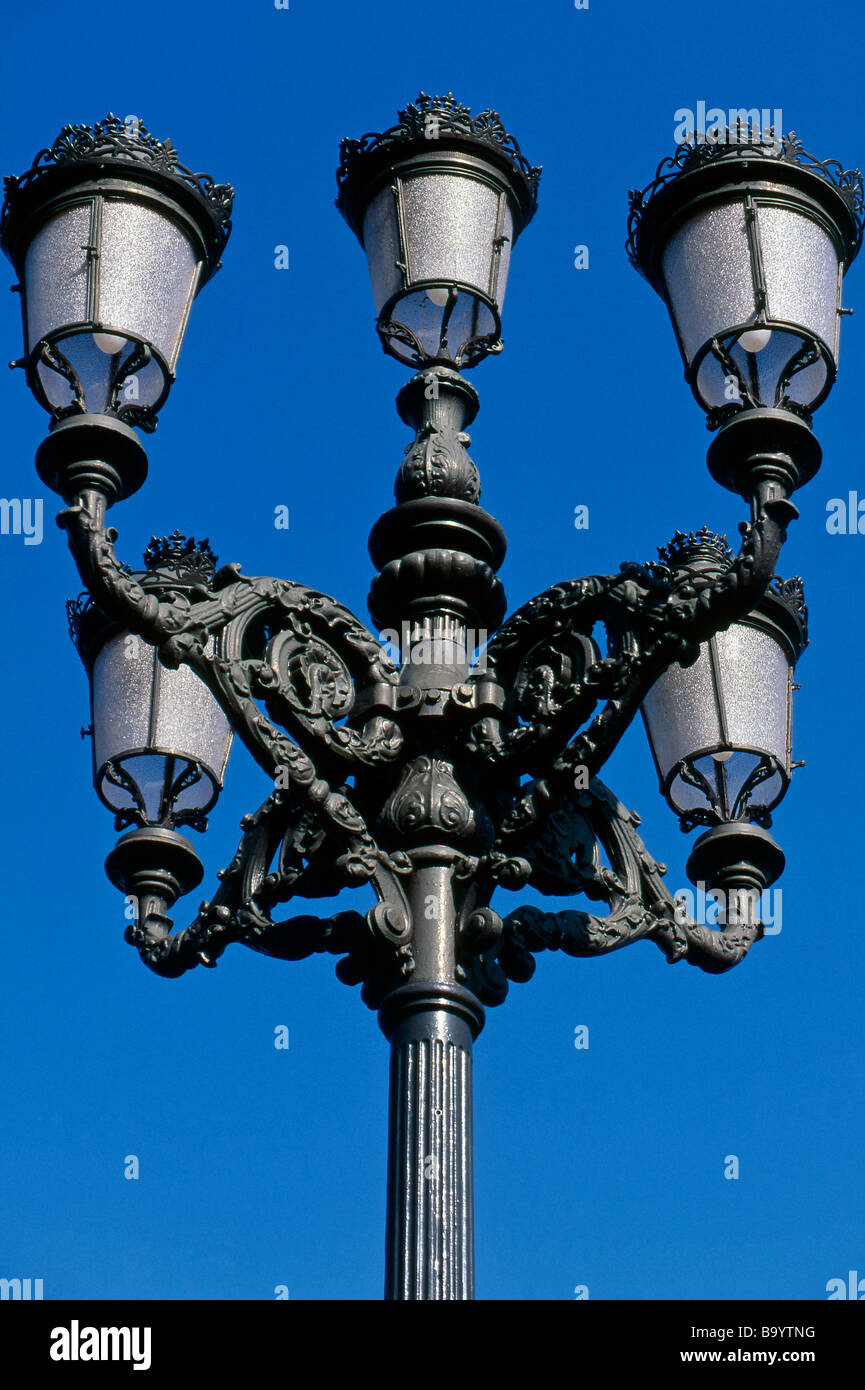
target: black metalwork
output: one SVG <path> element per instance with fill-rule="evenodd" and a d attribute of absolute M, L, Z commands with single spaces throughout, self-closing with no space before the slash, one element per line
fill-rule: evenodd
<path fill-rule="evenodd" d="M 865 228 L 865 188 L 860 170 L 846 170 L 839 160 L 820 160 L 806 152 L 795 132 L 776 135 L 773 127 L 766 134 L 772 138 L 756 137 L 746 123 L 738 123 L 731 128 L 724 128 L 715 140 L 693 138 L 677 145 L 675 153 L 662 159 L 651 182 L 645 188 L 630 190 L 626 250 L 632 265 L 643 275 L 645 271 L 639 248 L 640 228 L 648 205 L 658 192 L 682 176 L 710 166 L 720 166 L 725 161 L 779 161 L 816 176 L 837 191 L 849 210 L 853 225 L 852 256 L 860 249 Z M 758 177 L 763 171 L 758 163 L 754 171 Z M 766 175 L 771 177 L 771 170 L 765 170 Z"/>
<path fill-rule="evenodd" d="M 133 572 L 118 557 L 106 509 L 142 483 L 147 464 L 132 432 L 116 421 L 66 420 L 39 449 L 39 473 L 68 503 L 59 518 L 90 600 L 71 614 L 80 641 L 88 611 L 153 645 L 167 668 L 185 664 L 207 685 L 271 786 L 257 811 L 244 817 L 238 851 L 189 925 L 174 932 L 168 911 L 202 877 L 197 855 L 171 824 L 138 827 L 121 839 L 106 864 L 111 880 L 140 904 L 126 937 L 151 971 L 173 978 L 200 964 L 212 967 L 232 942 L 285 961 L 332 953 L 340 980 L 358 986 L 391 1043 L 391 1123 L 386 1288 L 392 1298 L 466 1298 L 473 1294 L 471 1163 L 471 1051 L 487 1007 L 501 1004 L 511 983 L 529 980 L 538 951 L 549 949 L 580 957 L 607 953 L 643 939 L 711 974 L 736 966 L 763 932 L 753 912 L 716 930 L 689 921 L 663 885 L 664 866 L 653 859 L 637 833 L 638 820 L 597 777 L 654 683 L 673 662 L 692 663 L 702 641 L 748 615 L 768 594 L 802 608 L 801 583 L 774 578 L 787 526 L 798 515 L 789 495 L 820 465 L 819 447 L 805 424 L 784 412 L 757 409 L 731 423 L 709 450 L 713 474 L 750 503 L 736 555 L 707 531 L 676 536 L 657 561 L 553 585 L 508 618 L 498 570 L 506 553 L 503 529 L 480 505 L 480 474 L 466 451 L 478 395 L 453 367 L 439 362 L 414 376 L 398 394 L 398 412 L 415 432 L 397 474 L 396 505 L 373 526 L 369 549 L 377 571 L 369 598 L 376 635 L 336 600 L 293 581 L 244 575 L 235 563 L 218 568 L 209 546 L 175 536 L 150 544 L 149 576 Z M 417 134 L 430 112 L 441 114 L 454 138 L 481 140 L 520 173 L 533 209 L 537 178 L 492 112 L 473 118 L 451 98 L 420 98 L 390 131 L 343 144 L 340 187 L 350 184 L 357 162 Z M 779 876 L 784 856 L 765 831 L 746 821 L 712 826 L 696 845 L 688 868 L 708 884 L 753 895 Z M 502 918 L 491 904 L 496 889 L 582 896 L 606 906 L 606 915 L 521 907 Z M 282 917 L 289 900 L 332 896 L 341 887 L 365 888 L 375 899 L 368 911 Z M 700 543 L 723 558 L 707 567 Z"/>
<path fill-rule="evenodd" d="M 338 195 L 337 206 L 356 235 L 361 236 L 362 222 L 354 195 L 353 182 L 360 177 L 366 180 L 373 168 L 385 165 L 392 156 L 395 147 L 401 151 L 409 142 L 429 141 L 434 127 L 433 138 L 444 145 L 454 139 L 467 145 L 477 143 L 502 162 L 516 175 L 526 225 L 535 212 L 542 166 L 532 166 L 523 154 L 515 137 L 508 133 L 498 113 L 489 109 L 472 116 L 470 109 L 456 101 L 452 93 L 442 96 L 430 96 L 422 91 L 414 102 L 399 111 L 397 124 L 380 133 L 368 132 L 359 139 L 345 137 L 340 144 L 340 162 L 337 172 Z"/>
<path fill-rule="evenodd" d="M 39 151 L 28 170 L 22 175 L 4 177 L 4 201 L 0 215 L 0 245 L 7 254 L 12 254 L 21 222 L 45 196 L 46 188 L 57 191 L 61 171 L 65 187 L 80 180 L 84 169 L 93 166 L 100 172 L 125 171 L 137 179 L 150 172 L 158 181 L 157 186 L 172 184 L 194 196 L 196 204 L 208 209 L 213 228 L 214 261 L 217 262 L 230 234 L 234 191 L 229 184 L 218 184 L 209 174 L 193 172 L 181 162 L 171 140 L 159 141 L 137 117 L 125 121 L 111 113 L 91 126 L 70 124 L 64 127 L 51 145 Z"/>

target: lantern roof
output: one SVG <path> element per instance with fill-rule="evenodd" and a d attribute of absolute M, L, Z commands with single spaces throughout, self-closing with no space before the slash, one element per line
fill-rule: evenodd
<path fill-rule="evenodd" d="M 207 275 L 214 273 L 230 233 L 234 191 L 230 184 L 217 184 L 209 174 L 193 172 L 182 163 L 170 139 L 159 141 L 137 117 L 122 120 L 112 113 L 92 125 L 65 125 L 51 145 L 39 151 L 29 169 L 21 175 L 4 178 L 5 199 L 0 214 L 0 248 L 17 264 L 19 240 L 32 215 L 50 201 L 82 183 L 110 178 L 131 180 L 170 194 L 195 221 L 208 250 Z"/>
<path fill-rule="evenodd" d="M 760 135 L 750 133 L 750 127 L 740 123 L 719 132 L 717 136 L 679 143 L 674 154 L 661 160 L 652 181 L 646 187 L 629 191 L 629 214 L 626 250 L 633 267 L 657 289 L 657 234 L 663 229 L 670 232 L 670 218 L 696 196 L 750 180 L 788 184 L 813 198 L 833 219 L 845 244 L 845 259 L 848 265 L 857 256 L 865 229 L 865 190 L 860 170 L 845 170 L 839 160 L 819 160 L 805 151 L 795 132 L 775 137 L 774 128 Z"/>
<path fill-rule="evenodd" d="M 532 166 L 522 152 L 516 138 L 507 131 L 498 113 L 487 109 L 472 117 L 470 108 L 457 102 L 452 93 L 432 97 L 421 91 L 415 101 L 399 112 L 397 124 L 382 132 L 364 134 L 360 139 L 344 138 L 340 146 L 340 163 L 337 173 L 338 194 L 335 205 L 360 240 L 368 191 L 395 162 L 413 154 L 427 154 L 445 151 L 467 152 L 472 149 L 495 165 L 507 175 L 521 214 L 520 230 L 526 226 L 536 212 L 541 166 Z"/>

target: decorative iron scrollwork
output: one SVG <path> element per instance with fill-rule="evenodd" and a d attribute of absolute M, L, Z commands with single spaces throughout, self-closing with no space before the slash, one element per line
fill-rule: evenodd
<path fill-rule="evenodd" d="M 78 163 L 122 162 L 147 164 L 182 183 L 208 202 L 220 227 L 223 247 L 230 232 L 234 189 L 228 184 L 218 184 L 207 174 L 193 172 L 182 164 L 171 140 L 159 141 L 137 117 L 127 122 L 110 113 L 103 120 L 90 126 L 71 124 L 63 127 L 51 146 L 40 150 L 28 171 L 19 176 L 7 176 L 4 181 L 5 199 L 0 217 L 0 239 L 2 239 L 11 207 L 17 195 L 49 168 Z"/>
<path fill-rule="evenodd" d="M 486 1005 L 502 1004 L 510 982 L 524 983 L 534 974 L 534 956 L 542 950 L 559 950 L 578 958 L 610 953 L 643 938 L 655 942 L 671 964 L 683 959 L 714 974 L 738 964 L 762 933 L 762 924 L 735 922 L 718 930 L 693 923 L 662 882 L 667 867 L 653 859 L 636 830 L 641 818 L 627 808 L 597 779 L 592 779 L 589 790 L 560 804 L 539 841 L 525 849 L 532 868 L 531 884 L 544 892 L 558 895 L 581 892 L 608 903 L 610 910 L 606 917 L 573 910 L 551 913 L 528 905 L 505 916 L 500 940 L 472 961 L 467 972 L 468 983 Z M 600 849 L 608 854 L 610 868 L 601 863 Z"/>

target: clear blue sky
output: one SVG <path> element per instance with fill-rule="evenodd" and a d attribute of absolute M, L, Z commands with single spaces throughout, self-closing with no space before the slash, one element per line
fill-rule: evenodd
<path fill-rule="evenodd" d="M 366 615 L 368 528 L 386 506 L 408 436 L 392 405 L 406 372 L 378 349 L 364 255 L 333 207 L 339 137 L 386 127 L 421 88 L 499 110 L 532 162 L 544 164 L 539 213 L 513 256 L 501 355 L 474 372 L 482 407 L 472 433 L 487 505 L 510 535 L 503 575 L 512 609 L 555 581 L 650 557 L 675 531 L 706 524 L 734 535 L 744 507 L 710 480 L 704 461 L 709 435 L 686 386 L 665 309 L 624 256 L 628 188 L 646 184 L 671 146 L 678 107 L 778 107 L 812 153 L 863 163 L 862 12 L 848 0 L 828 12 L 791 0 L 781 24 L 720 24 L 672 5 L 558 0 L 454 8 L 335 0 L 152 3 L 144 7 L 89 4 L 78 23 L 60 3 L 16 7 L 4 16 L 0 90 L 1 170 L 20 173 L 65 123 L 136 114 L 190 165 L 236 185 L 235 228 L 220 273 L 196 303 L 173 394 L 148 445 L 152 472 L 143 491 L 113 512 L 121 555 L 134 565 L 153 532 L 208 535 L 221 560 L 310 583 Z M 102 872 L 115 832 L 89 785 L 87 678 L 65 633 L 64 599 L 80 586 L 31 459 L 47 424 L 18 373 L 2 373 L 2 495 L 46 498 L 44 543 L 0 536 L 4 649 L 0 962 L 0 1276 L 44 1278 L 46 1298 L 269 1298 L 284 1283 L 295 1300 L 381 1296 L 388 1052 L 374 1015 L 335 977 L 332 957 L 288 966 L 233 946 L 215 969 L 167 982 L 149 974 L 123 939 L 123 903 Z M 807 760 L 775 822 L 786 855 L 782 928 L 725 978 L 671 966 L 648 944 L 588 963 L 550 955 L 489 1019 L 476 1048 L 476 1197 L 479 1298 L 567 1299 L 584 1283 L 593 1298 L 825 1298 L 827 1280 L 865 1267 L 861 889 L 862 621 L 859 584 L 865 537 L 826 534 L 827 500 L 865 487 L 858 419 L 865 379 L 865 280 L 859 265 L 849 278 L 839 383 L 816 419 L 824 469 L 803 493 L 782 566 L 805 577 L 813 637 L 800 667 L 795 753 Z M 633 727 L 607 770 L 607 782 L 643 815 L 647 843 L 681 888 L 689 845 L 659 795 L 641 725 Z M 201 852 L 208 878 L 175 918 L 183 926 L 236 848 L 239 818 L 268 794 L 263 776 L 239 747 Z M 17 299 L 0 297 L 2 359 L 21 354 Z M 575 504 L 590 506 L 590 530 L 573 529 Z M 124 1180 L 125 1155 L 139 1155 L 141 1179 Z M 590 269 L 574 270 L 574 245 L 589 246 Z M 290 1027 L 289 1052 L 272 1047 L 277 1024 Z M 574 1050 L 576 1025 L 589 1025 L 590 1050 Z M 277 505 L 290 506 L 290 530 L 273 529 Z M 273 268 L 278 244 L 290 247 L 290 270 Z M 739 1181 L 722 1176 L 728 1154 L 740 1158 Z M 340 904 L 366 908 L 363 891 Z"/>

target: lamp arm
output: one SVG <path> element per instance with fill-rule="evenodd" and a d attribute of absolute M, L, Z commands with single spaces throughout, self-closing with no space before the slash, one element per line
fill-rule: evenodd
<path fill-rule="evenodd" d="M 683 959 L 710 974 L 724 973 L 743 961 L 754 942 L 763 936 L 763 923 L 725 925 L 717 930 L 694 923 L 671 903 L 669 917 L 659 903 L 650 908 L 637 904 L 602 917 L 571 909 L 552 914 L 528 905 L 503 918 L 503 938 L 492 959 L 484 960 L 482 971 L 490 980 L 478 986 L 484 1004 L 502 1003 L 508 988 L 496 999 L 490 989 L 501 988 L 494 965 L 506 980 L 524 983 L 535 973 L 533 956 L 544 950 L 560 950 L 571 957 L 587 957 L 607 954 L 640 939 L 654 940 L 672 965 Z"/>
<path fill-rule="evenodd" d="M 231 864 L 219 874 L 220 885 L 212 900 L 202 902 L 194 922 L 176 933 L 166 913 L 171 901 L 159 887 L 140 896 L 135 920 L 126 930 L 126 940 L 138 949 L 142 961 L 157 974 L 174 978 L 200 963 L 211 967 L 232 941 L 283 959 L 301 959 L 315 951 L 348 952 L 353 960 L 344 967 L 347 984 L 367 979 L 373 968 L 386 968 L 392 960 L 403 973 L 411 972 L 411 922 L 400 880 L 412 868 L 406 855 L 386 853 L 370 840 L 341 841 L 327 824 L 321 808 L 313 809 L 301 794 L 277 791 L 242 822 L 243 834 Z M 275 923 L 272 910 L 296 896 L 331 897 L 345 886 L 360 886 L 370 882 L 378 899 L 365 918 L 352 911 L 327 920 L 337 925 L 320 937 L 308 917 Z"/>
<path fill-rule="evenodd" d="M 397 725 L 375 712 L 358 728 L 341 725 L 353 708 L 356 689 L 399 686 L 399 674 L 380 644 L 349 610 L 329 597 L 292 581 L 241 575 L 237 565 L 224 566 L 211 586 L 165 588 L 166 598 L 145 587 L 115 553 L 116 530 L 104 527 L 105 498 L 97 492 L 86 492 L 59 516 L 86 590 L 104 615 L 156 647 L 165 666 L 189 665 L 205 681 L 259 764 L 271 777 L 286 761 L 296 766 L 298 777 L 309 777 L 314 770 L 311 759 L 335 772 L 339 766 L 372 765 L 397 758 L 403 741 Z M 253 696 L 261 698 L 282 727 L 287 729 L 309 756 L 304 761 L 267 719 L 254 717 L 249 704 Z M 285 673 L 293 656 L 299 659 L 296 673 Z M 211 636 L 215 638 L 215 655 L 205 652 Z M 256 635 L 256 627 L 268 626 L 268 638 Z"/>
<path fill-rule="evenodd" d="M 789 521 L 798 513 L 786 498 L 756 499 L 754 522 L 741 524 L 742 541 L 739 553 L 722 573 L 702 574 L 696 569 L 626 563 L 617 576 L 599 576 L 555 585 L 515 613 L 493 638 L 486 653 L 490 676 L 514 692 L 515 715 L 526 721 L 503 733 L 501 723 L 487 717 L 473 728 L 468 750 L 491 771 L 535 775 L 500 821 L 497 848 L 507 854 L 527 836 L 534 834 L 555 805 L 574 788 L 578 769 L 585 780 L 597 774 L 621 739 L 652 686 L 675 660 L 689 666 L 696 658 L 699 644 L 750 612 L 763 595 L 773 575 Z M 605 628 L 609 656 L 601 657 L 591 635 L 596 622 Z M 586 726 L 568 743 L 572 730 L 588 719 Z M 605 705 L 591 717 L 602 697 Z"/>
<path fill-rule="evenodd" d="M 620 737 L 651 685 L 675 659 L 694 660 L 696 646 L 746 614 L 759 602 L 772 578 L 789 523 L 798 513 L 791 502 L 779 497 L 761 503 L 753 523 L 741 523 L 742 542 L 739 552 L 724 572 L 707 577 L 686 568 L 674 571 L 665 564 L 625 562 L 618 573 L 560 582 L 527 603 L 504 623 L 486 648 L 484 677 L 496 680 L 514 695 L 515 713 L 526 722 L 492 737 L 487 719 L 475 729 L 474 746 L 485 761 L 519 772 L 534 770 L 548 758 L 550 748 L 561 747 L 604 697 L 615 705 L 591 729 L 606 736 L 589 740 L 603 748 L 602 760 L 589 768 L 595 773 Z M 592 638 L 597 623 L 605 628 L 608 654 L 602 657 Z"/>
<path fill-rule="evenodd" d="M 398 686 L 398 674 L 380 644 L 349 611 L 328 597 L 286 580 L 240 577 L 236 566 L 226 566 L 215 579 L 214 588 L 172 592 L 169 600 L 147 591 L 115 554 L 116 532 L 104 526 L 105 498 L 96 491 L 83 493 L 59 518 L 84 583 L 97 607 L 109 618 L 156 646 L 166 666 L 189 665 L 213 693 L 239 737 L 266 774 L 285 789 L 297 790 L 343 844 L 357 882 L 378 874 L 379 852 L 343 781 L 358 766 L 373 766 L 396 759 L 404 741 L 396 724 L 374 709 L 354 728 L 342 723 L 354 706 L 358 688 Z M 213 656 L 205 650 L 212 635 L 216 641 Z M 267 638 L 254 635 L 266 623 Z M 258 700 L 276 720 L 267 717 Z M 294 737 L 282 733 L 276 721 Z"/>
<path fill-rule="evenodd" d="M 310 915 L 301 915 L 244 932 L 236 924 L 201 912 L 190 926 L 178 932 L 164 934 L 159 930 L 163 923 L 152 917 L 127 931 L 126 939 L 138 949 L 141 960 L 156 974 L 164 978 L 177 978 L 199 964 L 214 968 L 218 959 L 232 941 L 239 941 L 266 955 L 285 960 L 299 961 L 320 952 L 351 956 L 368 940 L 368 933 L 363 915 L 353 911 L 345 911 L 324 919 Z"/>
<path fill-rule="evenodd" d="M 543 950 L 558 950 L 577 958 L 605 955 L 642 939 L 654 941 L 672 964 L 683 959 L 709 973 L 722 973 L 741 962 L 755 941 L 763 935 L 763 925 L 756 921 L 732 922 L 716 929 L 694 923 L 664 884 L 666 866 L 653 859 L 637 830 L 639 815 L 627 809 L 601 781 L 594 777 L 588 790 L 559 804 L 536 839 L 521 850 L 531 868 L 528 882 L 544 894 L 559 895 L 581 892 L 594 899 L 603 898 L 611 909 L 604 917 L 573 909 L 552 913 L 528 904 L 505 916 L 499 940 L 467 965 L 471 984 L 485 1004 L 500 1004 L 507 995 L 508 981 L 525 982 L 533 976 L 535 955 Z M 525 879 L 498 877 L 502 886 L 518 887 Z M 604 849 L 611 868 L 603 864 L 599 850 Z"/>

